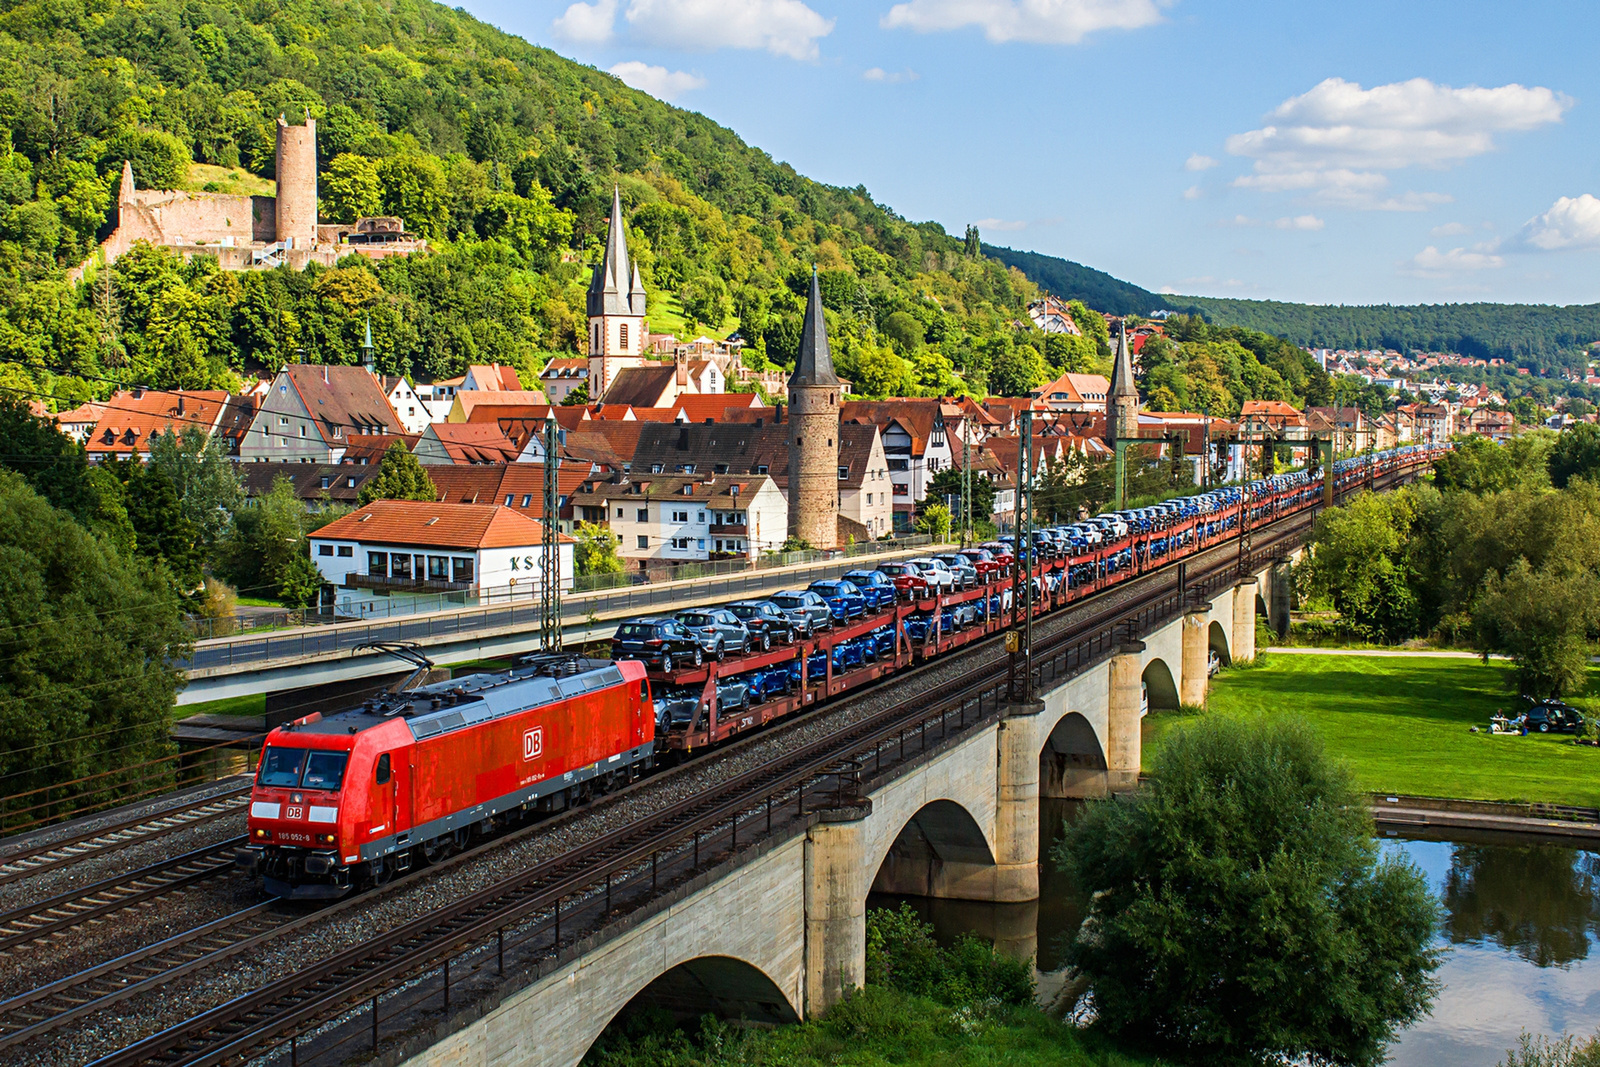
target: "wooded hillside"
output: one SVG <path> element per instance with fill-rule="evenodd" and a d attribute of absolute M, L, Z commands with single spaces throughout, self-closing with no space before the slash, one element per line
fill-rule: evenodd
<path fill-rule="evenodd" d="M 431 377 L 459 373 L 468 362 L 501 360 L 532 374 L 548 352 L 573 352 L 584 333 L 582 291 L 604 230 L 611 184 L 620 183 L 657 328 L 745 332 L 759 358 L 791 359 L 798 339 L 803 281 L 814 263 L 821 270 L 841 367 L 868 394 L 960 391 L 956 366 L 981 390 L 996 359 L 1017 363 L 1025 373 L 1001 375 L 1012 388 L 1055 369 L 1084 369 L 1100 354 L 1089 343 L 1055 355 L 1069 362 L 1052 369 L 1015 326 L 1035 288 L 1026 279 L 929 223 L 907 223 L 860 189 L 831 188 L 809 180 L 715 124 L 455 11 L 424 0 L 291 0 L 280 5 L 243 0 L 36 0 L 9 5 L 0 16 L 0 114 L 10 138 L 0 157 L 0 386 L 71 402 L 120 382 L 196 387 L 229 384 L 242 369 L 271 369 L 291 358 L 354 362 L 364 321 L 370 316 L 382 369 Z M 350 256 L 336 268 L 229 275 L 150 250 L 126 256 L 102 283 L 75 288 L 62 279 L 106 234 L 116 178 L 128 158 L 142 187 L 233 187 L 273 173 L 275 116 L 318 118 L 323 218 L 392 212 L 433 243 L 436 254 L 374 264 Z"/>

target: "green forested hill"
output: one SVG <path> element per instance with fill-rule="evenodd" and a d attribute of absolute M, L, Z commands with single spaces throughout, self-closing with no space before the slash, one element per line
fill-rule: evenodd
<path fill-rule="evenodd" d="M 1025 273 L 1034 283 L 1066 299 L 1081 299 L 1109 313 L 1145 315 L 1158 310 L 1201 314 L 1217 325 L 1242 327 L 1275 335 L 1305 347 L 1357 349 L 1391 348 L 1403 351 L 1454 351 L 1477 358 L 1503 358 L 1547 373 L 1585 365 L 1584 347 L 1600 340 L 1600 304 L 1569 306 L 1492 304 L 1488 303 L 1408 306 L 1305 305 L 1286 302 L 1156 294 L 1098 270 L 1059 257 L 984 245 L 984 252 Z"/>
<path fill-rule="evenodd" d="M 745 332 L 758 355 L 784 361 L 797 344 L 802 283 L 814 263 L 821 271 L 842 367 L 866 393 L 956 391 L 956 367 L 976 386 L 1016 392 L 1055 369 L 1082 369 L 1099 355 L 1092 343 L 1047 346 L 1017 326 L 1034 285 L 931 224 L 911 224 L 873 201 L 864 189 L 836 189 L 808 180 L 702 116 L 670 107 L 601 74 L 428 0 L 30 0 L 0 3 L 0 111 L 10 144 L 0 143 L 0 387 L 48 393 L 65 403 L 118 381 L 167 386 L 213 386 L 296 357 L 353 363 L 363 322 L 370 317 L 384 369 L 428 376 L 456 373 L 469 361 L 502 360 L 532 372 L 550 351 L 573 351 L 584 331 L 582 289 L 600 242 L 612 183 L 619 182 L 658 321 Z M 106 234 L 115 178 L 128 158 L 142 187 L 178 187 L 202 173 L 272 176 L 274 116 L 317 116 L 324 218 L 393 212 L 434 243 L 435 254 L 373 264 L 350 257 L 336 268 L 225 275 L 151 251 L 133 252 L 92 284 L 74 288 L 62 278 Z"/>
<path fill-rule="evenodd" d="M 1188 310 L 1187 303 L 1172 306 L 1167 298 L 1115 277 L 1103 271 L 1058 257 L 984 244 L 983 252 L 1021 271 L 1043 288 L 1060 298 L 1081 300 L 1095 308 L 1114 315 L 1146 315 L 1159 310 Z"/>
<path fill-rule="evenodd" d="M 1544 372 L 1584 366 L 1584 348 L 1600 339 L 1600 304 L 1567 306 L 1494 304 L 1488 303 L 1405 306 L 1331 306 L 1205 297 L 1168 297 L 1175 303 L 1198 307 L 1210 320 L 1266 331 L 1310 347 L 1452 351 L 1478 358 L 1500 357 Z"/>

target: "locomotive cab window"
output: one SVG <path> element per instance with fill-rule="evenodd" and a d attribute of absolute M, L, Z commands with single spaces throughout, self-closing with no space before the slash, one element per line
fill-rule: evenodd
<path fill-rule="evenodd" d="M 375 782 L 380 785 L 389 782 L 391 777 L 391 763 L 390 754 L 384 752 L 379 758 L 376 765 Z"/>
<path fill-rule="evenodd" d="M 269 746 L 258 771 L 258 784 L 265 786 L 335 791 L 339 789 L 347 760 L 347 754 L 343 752 L 298 749 Z"/>
<path fill-rule="evenodd" d="M 312 751 L 309 755 L 301 782 L 302 788 L 335 791 L 340 788 L 347 760 L 347 754 L 342 752 Z"/>
<path fill-rule="evenodd" d="M 298 786 L 307 750 L 269 746 L 258 770 L 258 784 L 265 786 L 293 788 Z"/>

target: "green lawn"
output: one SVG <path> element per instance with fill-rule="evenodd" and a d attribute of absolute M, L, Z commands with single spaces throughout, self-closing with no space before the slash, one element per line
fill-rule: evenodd
<path fill-rule="evenodd" d="M 1575 746 L 1559 735 L 1519 737 L 1487 734 L 1488 717 L 1499 707 L 1512 714 L 1518 703 L 1506 688 L 1507 665 L 1470 659 L 1279 654 L 1267 656 L 1264 666 L 1224 672 L 1215 679 L 1207 712 L 1241 716 L 1292 713 L 1303 715 L 1322 732 L 1331 753 L 1353 765 L 1359 785 L 1368 791 L 1469 799 L 1551 802 L 1600 807 L 1600 749 Z M 1144 766 L 1147 770 L 1163 736 L 1193 715 L 1163 712 L 1146 717 L 1143 733 Z"/>
<path fill-rule="evenodd" d="M 173 707 L 173 719 L 180 719 L 199 714 L 207 714 L 225 716 L 256 716 L 265 715 L 266 694 L 251 694 L 249 695 Z"/>

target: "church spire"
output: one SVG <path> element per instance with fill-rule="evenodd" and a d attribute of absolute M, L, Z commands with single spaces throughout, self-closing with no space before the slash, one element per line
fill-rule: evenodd
<path fill-rule="evenodd" d="M 1138 392 L 1133 373 L 1132 359 L 1129 348 L 1125 321 L 1119 324 L 1119 336 L 1117 349 L 1115 355 L 1111 386 L 1111 396 L 1115 398 L 1132 397 L 1137 399 Z"/>
<path fill-rule="evenodd" d="M 631 262 L 627 246 L 626 229 L 620 197 L 620 187 L 614 186 L 613 203 L 603 261 L 595 268 L 587 294 L 587 310 L 590 317 L 609 315 L 640 316 L 645 315 L 645 293 L 636 265 Z"/>
<path fill-rule="evenodd" d="M 1106 400 L 1106 434 L 1108 441 L 1132 440 L 1139 437 L 1138 423 L 1139 395 L 1133 373 L 1133 362 L 1128 342 L 1126 325 L 1119 322 L 1119 335 L 1115 354 L 1109 393 Z"/>
<path fill-rule="evenodd" d="M 827 336 L 825 319 L 817 274 L 814 268 L 794 373 L 790 380 L 790 386 L 818 386 L 837 387 L 840 383 L 833 369 Z"/>

